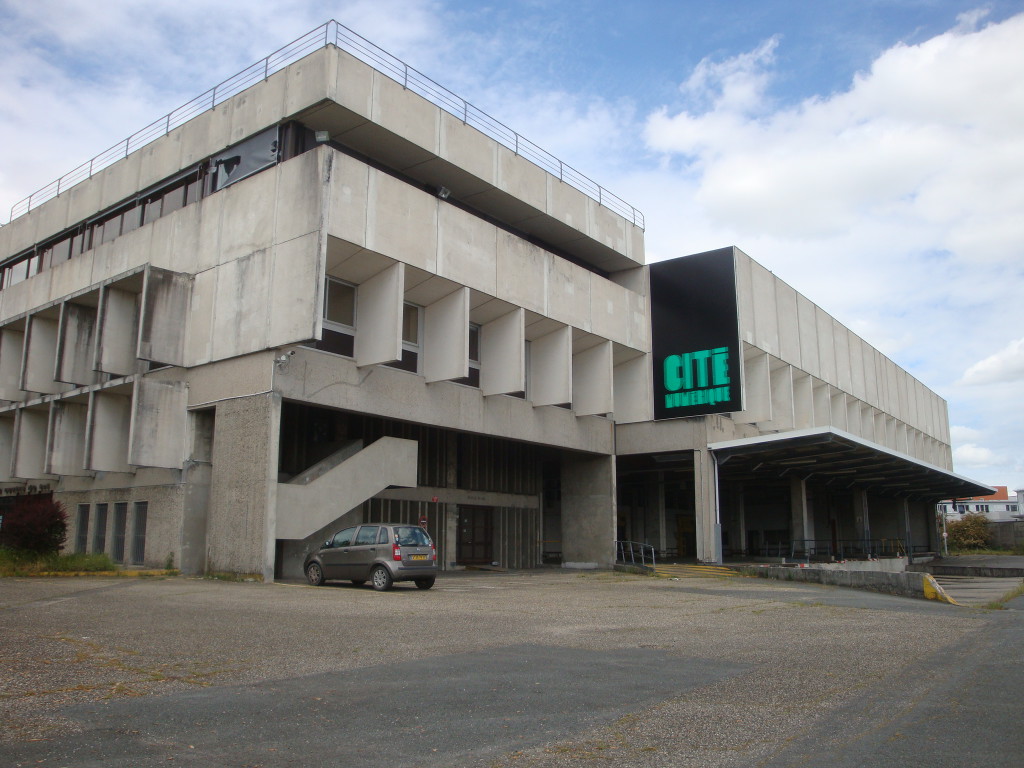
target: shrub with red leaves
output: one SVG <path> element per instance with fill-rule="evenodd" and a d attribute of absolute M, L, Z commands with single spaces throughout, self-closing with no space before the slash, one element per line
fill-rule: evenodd
<path fill-rule="evenodd" d="M 19 497 L 13 505 L 5 510 L 0 525 L 0 546 L 8 549 L 43 554 L 58 552 L 66 540 L 67 530 L 67 514 L 64 506 L 47 495 Z"/>

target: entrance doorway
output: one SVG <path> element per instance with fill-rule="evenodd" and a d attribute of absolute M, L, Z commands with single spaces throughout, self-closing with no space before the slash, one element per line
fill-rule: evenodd
<path fill-rule="evenodd" d="M 493 561 L 493 525 L 494 511 L 492 507 L 465 506 L 459 505 L 458 510 L 459 518 L 456 559 L 459 565 L 490 565 Z"/>

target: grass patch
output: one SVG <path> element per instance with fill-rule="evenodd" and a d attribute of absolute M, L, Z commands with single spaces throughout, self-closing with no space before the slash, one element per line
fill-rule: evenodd
<path fill-rule="evenodd" d="M 32 553 L 0 549 L 0 577 L 25 576 L 32 576 L 48 573 L 117 571 L 120 566 L 113 562 L 107 554 L 91 554 L 77 553 L 40 555 Z"/>
<path fill-rule="evenodd" d="M 985 547 L 981 548 L 959 548 L 949 547 L 949 556 L 970 555 L 1005 556 L 1016 555 L 1024 555 L 1024 544 L 1011 549 L 1005 549 Z"/>

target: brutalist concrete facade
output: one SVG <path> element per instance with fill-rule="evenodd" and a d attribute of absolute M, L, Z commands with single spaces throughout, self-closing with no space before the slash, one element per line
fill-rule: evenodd
<path fill-rule="evenodd" d="M 179 126 L 0 228 L 0 479 L 7 497 L 51 492 L 71 515 L 70 548 L 108 551 L 122 561 L 257 574 L 266 579 L 300 576 L 303 555 L 337 527 L 394 518 L 427 526 L 444 569 L 466 565 L 609 567 L 617 539 L 640 539 L 665 553 L 711 560 L 748 551 L 749 532 L 770 524 L 793 540 L 815 540 L 814 522 L 865 539 L 868 507 L 892 535 L 928 539 L 911 508 L 969 482 L 951 475 L 945 402 L 738 250 L 726 249 L 736 276 L 738 353 L 728 369 L 742 379 L 742 399 L 721 412 L 654 421 L 655 389 L 665 362 L 653 355 L 649 268 L 644 265 L 642 223 L 586 193 L 334 45 L 326 45 Z M 801 435 L 834 435 L 883 458 L 884 474 L 915 469 L 928 486 L 900 495 L 867 479 L 829 509 L 808 502 L 809 473 L 790 472 L 778 454 L 769 486 L 786 485 L 788 497 L 757 510 L 757 473 L 721 478 L 722 461 L 762 448 L 764 436 Z M 818 478 L 847 478 L 847 469 L 833 466 Z"/>

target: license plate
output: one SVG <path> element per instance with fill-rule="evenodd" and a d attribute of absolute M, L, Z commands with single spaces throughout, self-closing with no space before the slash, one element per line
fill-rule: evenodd
<path fill-rule="evenodd" d="M 414 554 L 409 557 L 410 560 L 419 561 L 423 561 L 428 559 L 427 555 L 423 554 Z"/>

